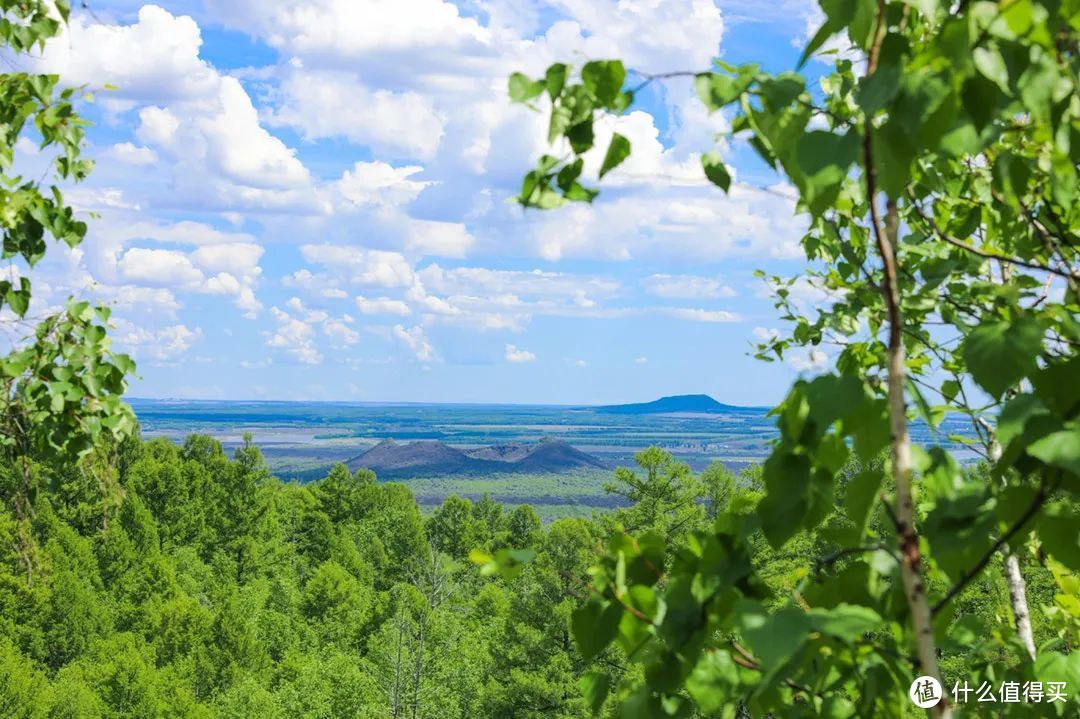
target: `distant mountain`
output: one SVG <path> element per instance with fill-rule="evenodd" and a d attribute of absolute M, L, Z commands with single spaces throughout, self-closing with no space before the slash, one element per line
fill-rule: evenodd
<path fill-rule="evenodd" d="M 703 394 L 668 396 L 651 402 L 645 403 L 614 405 L 595 407 L 596 411 L 615 414 L 631 414 L 635 415 L 648 414 L 693 413 L 722 413 L 743 410 L 748 408 L 722 404 L 711 397 Z"/>
<path fill-rule="evenodd" d="M 346 462 L 349 469 L 369 468 L 381 477 L 401 477 L 423 475 L 515 473 L 554 473 L 580 468 L 601 468 L 605 466 L 600 460 L 573 447 L 564 441 L 552 438 L 546 438 L 537 444 L 503 444 L 464 450 L 452 447 L 442 442 L 429 440 L 400 443 L 387 439 Z"/>

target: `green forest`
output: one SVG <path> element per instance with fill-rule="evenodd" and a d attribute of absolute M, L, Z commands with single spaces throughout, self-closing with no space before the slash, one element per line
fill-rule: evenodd
<path fill-rule="evenodd" d="M 272 477 L 251 437 L 229 458 L 211 436 L 143 442 L 125 394 L 136 364 L 112 346 L 112 309 L 75 297 L 40 314 L 33 269 L 55 243 L 79 247 L 95 218 L 75 211 L 63 194 L 93 170 L 79 108 L 92 91 L 13 65 L 0 76 L 0 227 L 11 270 L 0 282 L 0 307 L 11 341 L 0 364 L 0 717 L 725 717 L 743 717 L 1078 716 L 1080 685 L 1080 3 L 1076 0 L 820 0 L 822 20 L 796 68 L 779 72 L 727 62 L 651 75 L 616 58 L 551 64 L 542 76 L 510 75 L 507 93 L 545 118 L 547 151 L 524 177 L 516 202 L 534 212 L 597 200 L 606 175 L 633 154 L 632 142 L 616 132 L 597 149 L 597 123 L 630 111 L 646 89 L 680 77 L 691 81 L 700 107 L 724 118 L 728 129 L 700 159 L 702 175 L 722 193 L 735 189 L 725 155 L 736 142 L 790 187 L 807 230 L 800 241 L 806 265 L 793 277 L 764 276 L 786 331 L 767 334 L 752 351 L 764 362 L 828 345 L 835 352 L 826 370 L 797 378 L 771 413 L 777 432 L 765 462 L 736 476 L 716 464 L 698 475 L 657 447 L 639 453 L 636 467 L 615 470 L 607 489 L 627 506 L 586 519 L 559 519 L 545 526 L 533 510 L 452 496 L 425 517 L 407 486 L 339 466 L 314 483 L 284 483 Z M 70 20 L 67 0 L 0 0 L 0 41 L 6 58 L 36 52 Z M 51 161 L 49 172 L 24 176 L 14 164 L 16 144 L 26 139 Z M 807 306 L 792 295 L 800 281 L 820 289 L 826 299 Z M 944 436 L 942 419 L 961 417 L 972 429 L 964 436 Z M 803 66 L 812 60 L 830 69 L 812 78 Z M 596 149 L 599 168 L 587 170 L 586 155 Z"/>
<path fill-rule="evenodd" d="M 721 513 L 751 523 L 763 496 L 760 467 L 735 476 L 717 463 L 697 476 L 659 448 L 640 453 L 636 470 L 618 470 L 608 490 L 632 498 L 633 506 L 587 519 L 561 519 L 544 526 L 531 508 L 451 497 L 424 518 L 406 484 L 379 483 L 372 472 L 336 466 L 325 479 L 307 484 L 283 483 L 268 474 L 257 446 L 248 442 L 229 459 L 215 439 L 194 434 L 180 447 L 165 440 L 129 439 L 92 457 L 93 472 L 85 466 L 34 466 L 41 489 L 34 500 L 32 527 L 36 572 L 31 582 L 16 551 L 17 520 L 6 510 L 0 520 L 0 713 L 5 717 L 590 717 L 595 691 L 581 681 L 595 668 L 631 681 L 638 670 L 626 660 L 631 649 L 614 646 L 586 659 L 571 637 L 575 613 L 595 581 L 589 570 L 621 536 L 616 527 L 658 540 L 673 556 L 703 537 Z M 834 616 L 839 643 L 872 640 L 902 651 L 886 633 L 878 637 L 862 615 L 847 616 L 836 592 L 808 579 L 831 577 L 853 584 L 896 563 L 889 546 L 883 545 L 866 561 L 842 551 L 832 537 L 852 528 L 844 511 L 830 512 L 819 529 L 774 552 L 760 530 L 749 535 L 749 549 L 759 577 L 754 591 L 768 604 L 784 605 L 792 595 Z M 1053 561 L 1026 567 L 1035 641 L 1055 641 L 1068 652 L 1080 643 L 1075 577 Z M 1009 610 L 1007 589 L 998 566 L 955 600 L 965 637 L 978 637 Z M 978 641 L 956 641 L 941 655 L 945 675 L 961 677 L 986 658 Z M 750 635 L 745 640 L 762 661 L 772 661 L 775 652 L 797 650 L 788 637 Z M 850 483 L 861 469 L 851 465 L 840 474 L 840 507 L 858 502 Z M 992 659 L 1000 671 L 1015 671 L 1023 649 L 999 647 Z M 873 696 L 874 716 L 903 715 L 895 694 Z M 727 672 L 735 684 L 756 670 L 732 664 Z M 896 602 L 887 583 L 878 582 L 876 602 Z M 9 494 L 19 474 L 5 467 L 2 490 Z M 691 696 L 713 689 L 689 685 Z"/>

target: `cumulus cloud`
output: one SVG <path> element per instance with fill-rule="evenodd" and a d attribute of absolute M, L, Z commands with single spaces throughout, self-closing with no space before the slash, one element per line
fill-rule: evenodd
<path fill-rule="evenodd" d="M 128 351 L 135 359 L 146 358 L 160 362 L 174 360 L 186 354 L 191 347 L 202 338 L 202 330 L 198 327 L 192 329 L 183 324 L 177 324 L 154 329 L 137 326 L 129 322 L 121 320 L 117 322 L 115 339 L 119 347 Z"/>
<path fill-rule="evenodd" d="M 794 195 L 788 195 L 784 186 L 763 190 L 735 183 L 726 195 L 709 186 L 657 187 L 647 194 L 632 196 L 618 195 L 590 206 L 573 206 L 560 210 L 558 219 L 545 215 L 530 228 L 534 248 L 541 257 L 553 261 L 574 258 L 618 261 L 680 258 L 685 261 L 717 261 L 739 256 L 763 259 L 790 259 L 804 256 L 798 243 L 805 230 L 807 220 L 796 215 Z"/>
<path fill-rule="evenodd" d="M 512 344 L 505 345 L 505 358 L 507 362 L 514 363 L 530 363 L 536 361 L 536 355 L 532 352 L 518 348 Z"/>
<path fill-rule="evenodd" d="M 426 337 L 423 328 L 419 325 L 407 330 L 403 325 L 398 324 L 393 327 L 393 335 L 411 351 L 419 361 L 425 362 L 432 361 L 435 357 L 435 351 L 433 347 Z"/>
<path fill-rule="evenodd" d="M 343 138 L 356 144 L 369 146 L 381 153 L 424 160 L 434 157 L 444 133 L 444 116 L 435 110 L 431 100 L 415 92 L 396 93 L 386 90 L 372 90 L 363 84 L 355 74 L 340 72 L 314 72 L 294 71 L 289 74 L 282 84 L 283 103 L 268 117 L 272 125 L 293 127 L 306 139 Z"/>
<path fill-rule="evenodd" d="M 164 156 L 170 161 L 161 173 L 173 172 L 173 199 L 186 195 L 206 203 L 268 204 L 285 200 L 273 194 L 310 188 L 312 178 L 293 150 L 263 127 L 253 101 L 238 78 L 220 72 L 201 57 L 202 31 L 191 17 L 173 15 L 162 7 L 143 5 L 133 24 L 95 22 L 93 16 L 77 15 L 63 35 L 47 45 L 40 62 L 44 69 L 59 72 L 67 84 L 99 86 L 105 82 L 118 88 L 104 96 L 103 102 L 116 117 L 137 108 L 138 124 L 136 134 L 143 147 L 130 142 L 115 145 L 109 153 L 129 165 L 144 166 Z"/>
<path fill-rule="evenodd" d="M 383 161 L 355 162 L 352 170 L 345 170 L 337 185 L 337 190 L 346 203 L 357 206 L 396 206 L 411 202 L 430 183 L 409 179 L 424 170 L 421 166 L 411 165 L 400 167 L 395 167 Z"/>
<path fill-rule="evenodd" d="M 117 88 L 110 97 L 153 102 L 177 99 L 198 99 L 213 91 L 218 79 L 216 71 L 198 56 L 202 41 L 200 29 L 192 18 L 175 16 L 157 5 L 144 5 L 138 12 L 137 22 L 131 25 L 98 24 L 90 16 L 76 14 L 58 37 L 48 43 L 41 61 L 43 69 L 61 74 L 69 84 L 96 87 L 107 81 Z"/>
<path fill-rule="evenodd" d="M 396 287 L 405 287 L 413 285 L 414 277 L 412 265 L 401 253 L 350 246 L 325 244 L 305 244 L 300 247 L 302 256 L 307 262 L 323 266 L 326 272 L 342 279 L 351 284 L 361 286 Z"/>
<path fill-rule="evenodd" d="M 356 306 L 363 315 L 408 315 L 412 312 L 406 302 L 385 297 L 369 299 L 358 295 L 355 299 Z"/>
<path fill-rule="evenodd" d="M 125 279 L 150 285 L 197 287 L 203 282 L 204 276 L 192 263 L 186 254 L 173 250 L 138 248 L 131 248 L 124 254 L 119 263 L 120 273 Z"/>
<path fill-rule="evenodd" d="M 462 223 L 456 223 L 436 221 L 413 220 L 410 224 L 406 247 L 423 255 L 457 258 L 463 258 L 475 240 Z"/>
<path fill-rule="evenodd" d="M 105 156 L 127 164 L 137 166 L 148 166 L 154 164 L 158 159 L 156 153 L 148 147 L 137 146 L 130 142 L 122 142 L 111 146 Z"/>
<path fill-rule="evenodd" d="M 267 339 L 267 347 L 278 349 L 292 355 L 299 364 L 312 365 L 323 364 L 323 355 L 316 341 L 319 330 L 335 349 L 350 347 L 360 341 L 360 333 L 351 327 L 354 318 L 347 314 L 336 317 L 323 310 L 306 307 L 299 297 L 291 297 L 285 304 L 286 311 L 275 307 L 269 308 L 277 327 L 264 335 Z"/>
<path fill-rule="evenodd" d="M 272 307 L 270 312 L 277 324 L 276 329 L 271 332 L 265 332 L 267 346 L 285 351 L 302 364 L 313 365 L 322 364 L 323 356 L 316 346 L 314 337 L 315 333 L 312 323 L 295 317 L 277 307 Z"/>

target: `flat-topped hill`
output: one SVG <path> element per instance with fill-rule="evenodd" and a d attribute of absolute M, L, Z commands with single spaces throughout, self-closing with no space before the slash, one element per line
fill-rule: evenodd
<path fill-rule="evenodd" d="M 683 413 L 722 413 L 743 410 L 747 408 L 724 404 L 703 393 L 687 395 L 667 396 L 651 402 L 630 404 L 613 405 L 596 407 L 596 411 L 615 414 L 660 414 Z"/>

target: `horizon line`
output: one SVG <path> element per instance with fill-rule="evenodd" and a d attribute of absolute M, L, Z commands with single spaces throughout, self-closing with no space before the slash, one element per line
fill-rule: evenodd
<path fill-rule="evenodd" d="M 214 403 L 315 404 L 347 406 L 352 405 L 387 406 L 430 406 L 485 407 L 540 407 L 554 409 L 591 409 L 646 404 L 673 397 L 702 396 L 698 395 L 668 395 L 652 400 L 611 404 L 514 402 L 466 401 L 418 401 L 396 400 L 331 400 L 309 399 L 268 399 L 264 398 L 232 399 L 162 397 L 142 397 L 136 396 L 124 397 L 125 402 L 193 403 Z M 725 406 L 740 409 L 772 409 L 771 405 L 738 405 L 722 403 L 708 395 L 704 395 Z M 706 412 L 698 412 L 695 414 L 709 414 Z"/>

